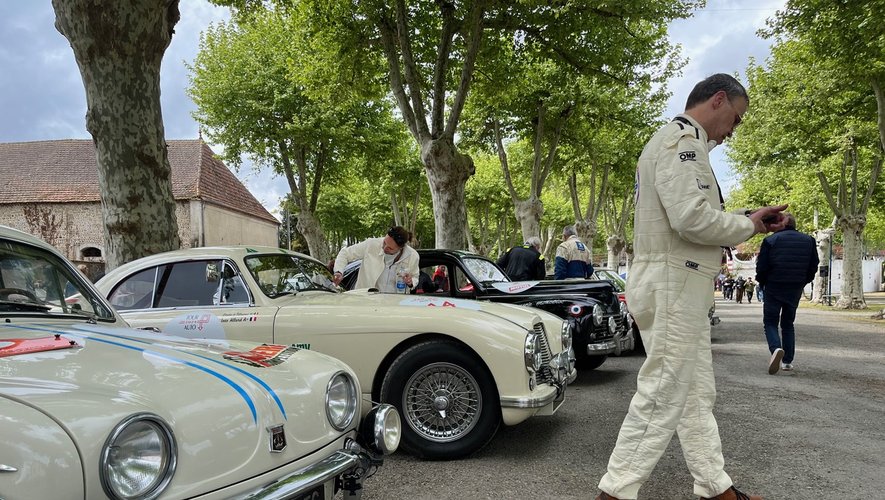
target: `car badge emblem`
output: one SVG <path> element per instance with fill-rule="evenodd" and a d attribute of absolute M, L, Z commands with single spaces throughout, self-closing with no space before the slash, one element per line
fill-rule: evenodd
<path fill-rule="evenodd" d="M 267 428 L 270 434 L 270 451 L 273 453 L 281 453 L 287 446 L 283 424 L 273 426 Z"/>

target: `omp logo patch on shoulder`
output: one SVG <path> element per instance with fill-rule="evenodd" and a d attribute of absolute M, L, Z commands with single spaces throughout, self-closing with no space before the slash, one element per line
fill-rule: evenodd
<path fill-rule="evenodd" d="M 697 183 L 699 189 L 706 190 L 710 189 L 711 185 L 709 184 L 705 184 L 700 181 L 700 179 L 696 179 Z"/>
<path fill-rule="evenodd" d="M 679 152 L 678 154 L 681 162 L 692 161 L 696 161 L 696 152 L 694 151 L 686 151 L 682 152 Z"/>
<path fill-rule="evenodd" d="M 576 242 L 576 247 L 579 251 L 583 251 L 586 249 L 585 245 L 581 242 Z"/>

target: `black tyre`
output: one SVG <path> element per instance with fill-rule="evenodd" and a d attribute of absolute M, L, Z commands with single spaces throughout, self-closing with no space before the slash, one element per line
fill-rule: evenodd
<path fill-rule="evenodd" d="M 604 363 L 608 356 L 606 355 L 584 355 L 582 356 L 577 356 L 576 365 L 579 370 L 592 370 L 597 368 Z"/>
<path fill-rule="evenodd" d="M 404 451 L 422 458 L 446 460 L 464 457 L 482 448 L 492 439 L 501 422 L 500 405 L 496 387 L 491 376 L 476 358 L 454 342 L 437 340 L 420 343 L 410 348 L 397 357 L 384 377 L 381 389 L 381 400 L 398 408 L 404 423 L 400 446 Z"/>
<path fill-rule="evenodd" d="M 634 347 L 633 352 L 638 355 L 645 355 L 646 353 L 645 347 L 641 336 L 638 327 L 634 324 L 632 328 L 634 339 Z"/>

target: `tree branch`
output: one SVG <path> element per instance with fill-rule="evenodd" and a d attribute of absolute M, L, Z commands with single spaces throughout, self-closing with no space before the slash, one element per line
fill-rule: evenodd
<path fill-rule="evenodd" d="M 868 210 L 869 203 L 873 194 L 877 181 L 882 169 L 882 165 L 883 161 L 882 156 L 877 156 L 871 173 L 870 183 L 862 202 L 860 214 L 865 216 Z"/>
<path fill-rule="evenodd" d="M 420 133 L 424 136 L 428 135 L 426 120 L 426 116 L 421 89 L 421 80 L 412 51 L 405 2 L 405 0 L 397 0 L 396 5 L 397 19 L 396 23 L 399 43 L 405 69 L 405 75 L 406 81 L 409 87 L 409 93 L 415 113 L 416 124 Z"/>
<path fill-rule="evenodd" d="M 387 23 L 386 18 L 382 18 L 379 22 L 378 26 L 380 31 L 382 44 L 388 64 L 391 90 L 403 115 L 405 122 L 414 138 L 421 144 L 427 137 L 421 134 L 421 130 L 418 125 L 418 120 L 405 92 L 402 73 L 396 49 L 396 44 L 393 35 L 392 29 Z M 423 116 L 421 120 L 423 123 Z"/>
<path fill-rule="evenodd" d="M 565 123 L 571 115 L 573 111 L 573 105 L 570 104 L 560 115 L 556 128 L 550 140 L 550 144 L 548 154 L 542 171 L 536 184 L 533 177 L 534 195 L 540 198 L 544 183 L 549 175 L 558 149 L 558 145 L 560 141 Z"/>
<path fill-rule="evenodd" d="M 444 120 L 446 75 L 456 24 L 454 18 L 455 6 L 450 0 L 438 0 L 442 19 L 442 28 L 434 71 L 431 128 L 431 135 L 436 138 L 442 132 Z"/>
<path fill-rule="evenodd" d="M 310 210 L 313 214 L 316 211 L 319 193 L 323 175 L 324 167 L 326 163 L 327 155 L 327 147 L 325 143 L 321 141 L 316 157 L 316 162 L 313 181 L 311 188 L 311 194 L 309 206 Z"/>
<path fill-rule="evenodd" d="M 582 216 L 579 201 L 576 183 L 576 174 L 573 170 L 568 180 L 570 197 L 571 199 L 574 216 L 576 221 L 581 220 Z"/>
<path fill-rule="evenodd" d="M 289 154 L 288 149 L 284 143 L 280 142 L 278 144 L 280 152 L 280 156 L 283 168 L 283 171 L 290 189 L 290 194 L 297 206 L 300 208 L 304 208 L 304 199 L 301 194 L 299 184 L 295 178 L 293 168 Z"/>
<path fill-rule="evenodd" d="M 511 172 L 510 171 L 506 152 L 504 148 L 501 134 L 499 121 L 497 119 L 493 119 L 494 133 L 497 152 L 501 165 L 506 185 L 514 203 L 518 201 L 519 197 L 512 182 Z"/>
<path fill-rule="evenodd" d="M 447 137 L 453 138 L 463 109 L 472 79 L 483 31 L 483 20 L 485 12 L 485 0 L 475 0 L 469 14 L 469 36 L 467 40 L 467 48 L 458 89 L 455 96 L 444 134 Z"/>
<path fill-rule="evenodd" d="M 876 99 L 877 105 L 878 127 L 880 138 L 880 143 L 881 150 L 885 150 L 885 92 L 882 87 L 881 83 L 878 79 L 873 78 L 871 83 Z"/>
<path fill-rule="evenodd" d="M 817 175 L 821 184 L 822 189 L 828 204 L 836 217 L 839 218 L 843 216 L 843 212 L 841 208 L 837 203 L 832 194 L 832 192 L 828 182 L 826 178 L 822 172 L 818 170 Z"/>

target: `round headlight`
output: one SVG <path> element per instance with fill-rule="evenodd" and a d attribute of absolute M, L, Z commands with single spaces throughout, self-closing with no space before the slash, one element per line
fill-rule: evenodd
<path fill-rule="evenodd" d="M 361 427 L 361 433 L 364 439 L 372 439 L 370 446 L 375 452 L 385 455 L 391 454 L 398 448 L 401 437 L 401 420 L 398 411 L 392 405 L 386 404 L 380 404 L 371 410 L 363 420 Z"/>
<path fill-rule="evenodd" d="M 572 327 L 569 321 L 562 321 L 561 333 L 562 351 L 568 351 L 572 346 Z"/>
<path fill-rule="evenodd" d="M 168 485 L 175 471 L 177 451 L 174 437 L 168 425 L 158 416 L 146 413 L 129 416 L 115 427 L 104 444 L 100 458 L 100 479 L 106 495 L 113 499 L 130 499 L 149 500 L 158 497 Z"/>
<path fill-rule="evenodd" d="M 330 381 L 326 390 L 326 412 L 328 420 L 335 429 L 341 431 L 345 430 L 353 421 L 357 407 L 357 401 L 356 386 L 349 376 L 342 372 L 338 372 Z"/>
<path fill-rule="evenodd" d="M 604 308 L 598 303 L 593 306 L 593 316 L 594 324 L 598 326 L 602 325 L 604 317 Z"/>
<path fill-rule="evenodd" d="M 539 336 L 533 332 L 527 335 L 525 340 L 524 355 L 526 369 L 531 373 L 535 373 L 541 368 L 543 360 L 543 354 L 541 342 Z"/>

